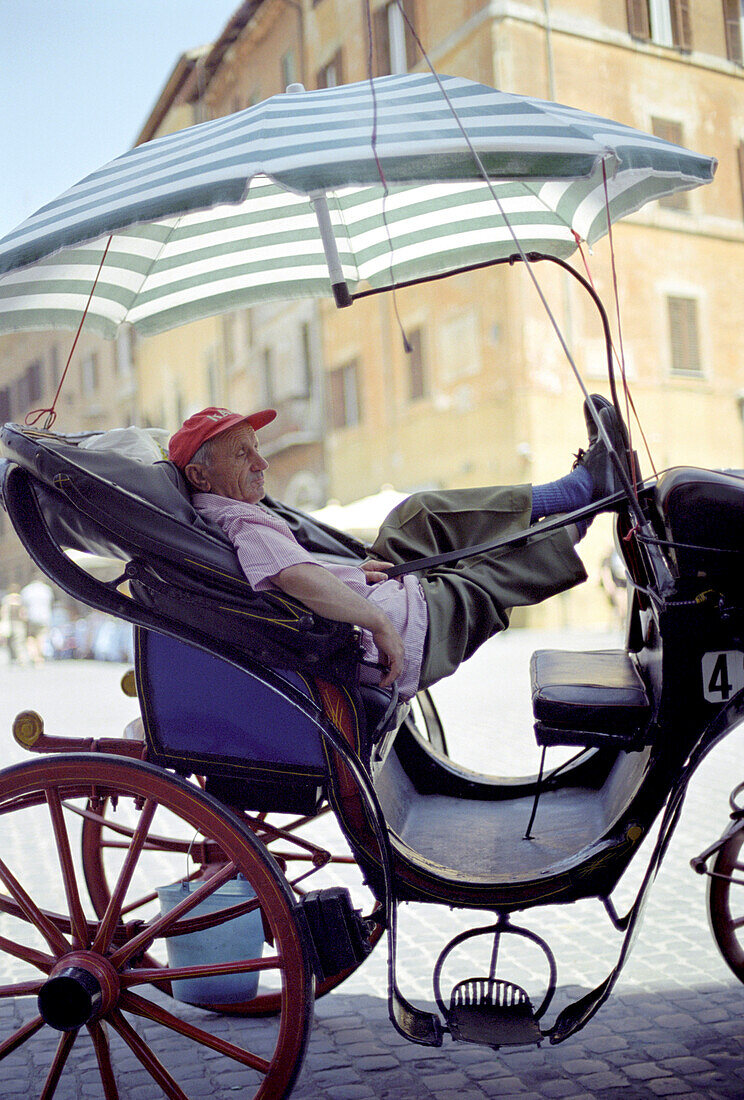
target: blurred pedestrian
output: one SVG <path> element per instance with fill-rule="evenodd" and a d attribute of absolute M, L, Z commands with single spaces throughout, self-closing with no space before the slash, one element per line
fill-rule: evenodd
<path fill-rule="evenodd" d="M 37 665 L 43 663 L 45 651 L 46 638 L 51 624 L 53 593 L 52 588 L 45 581 L 37 580 L 28 584 L 21 589 L 20 596 L 25 610 L 27 638 L 27 649 L 29 656 Z"/>
<path fill-rule="evenodd" d="M 17 588 L 13 586 L 3 598 L 0 604 L 0 630 L 8 655 L 8 660 L 11 665 L 18 663 L 26 664 L 27 656 L 27 631 L 26 612 L 20 595 Z"/>

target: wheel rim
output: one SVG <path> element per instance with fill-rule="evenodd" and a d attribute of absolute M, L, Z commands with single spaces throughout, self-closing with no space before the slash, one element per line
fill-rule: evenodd
<path fill-rule="evenodd" d="M 744 837 L 744 829 L 732 835 L 718 852 L 709 881 L 708 900 L 709 917 L 714 937 L 724 959 L 732 971 L 740 981 L 744 981 L 744 862 L 740 858 Z"/>
<path fill-rule="evenodd" d="M 242 813 L 242 819 L 276 859 L 297 896 L 302 897 L 308 890 L 341 883 L 351 887 L 355 904 L 369 910 L 371 894 L 362 887 L 356 863 L 340 833 L 329 842 L 326 834 L 320 842 L 318 825 L 333 812 L 325 802 L 317 814 L 304 816 L 260 813 Z M 112 812 L 111 800 L 106 799 L 95 812 L 87 810 L 82 822 L 82 851 L 85 880 L 94 910 L 99 917 L 103 916 L 111 896 L 109 859 L 132 832 Z M 234 1004 L 210 1005 L 212 1010 L 235 1015 L 258 1016 L 271 1014 L 280 1010 L 281 998 L 276 992 L 261 992 L 251 1000 Z M 354 972 L 354 966 L 317 984 L 315 991 L 316 998 L 330 992 Z M 173 850 L 186 856 L 190 841 L 171 837 L 163 837 L 147 850 L 157 857 L 159 847 L 173 846 Z M 152 889 L 146 889 L 140 898 L 133 898 L 127 908 L 128 919 L 136 918 L 140 910 L 152 902 Z M 373 948 L 384 932 L 380 922 L 369 940 Z M 157 960 L 147 957 L 147 965 L 158 966 Z M 164 992 L 172 992 L 167 985 L 162 985 Z"/>
<path fill-rule="evenodd" d="M 179 1071 L 194 1058 L 182 1058 L 184 1047 L 195 1043 L 213 1052 L 208 1065 L 245 1069 L 247 1083 L 243 1094 L 266 1100 L 288 1095 L 301 1066 L 312 1017 L 312 984 L 305 947 L 294 918 L 294 898 L 276 864 L 253 834 L 224 807 L 189 784 L 149 765 L 91 755 L 44 758 L 0 772 L 0 911 L 5 916 L 0 948 L 15 959 L 14 981 L 0 990 L 0 997 L 17 999 L 30 1018 L 0 1045 L 0 1058 L 30 1041 L 46 1026 L 59 1032 L 59 1042 L 40 1095 L 52 1097 L 74 1047 L 92 1039 L 105 1100 L 117 1098 L 116 1071 L 104 1024 L 117 1033 L 165 1096 L 183 1100 L 189 1089 L 178 1084 Z M 158 836 L 170 818 L 191 831 L 222 857 L 221 868 L 195 885 L 171 911 L 155 909 L 147 924 L 121 918 L 131 891 L 138 891 L 139 862 L 150 836 Z M 92 791 L 105 798 L 113 793 L 130 804 L 136 822 L 103 915 L 95 914 L 85 898 L 73 856 L 72 841 L 82 819 L 69 807 L 85 805 Z M 259 981 L 274 985 L 279 1010 L 276 1018 L 251 1025 L 236 1023 L 230 1039 L 210 1035 L 199 1008 L 162 997 L 157 988 L 175 975 L 182 989 L 217 981 L 221 987 Z M 209 941 L 220 940 L 229 932 L 224 914 L 252 913 L 252 927 L 258 922 L 260 946 L 246 947 L 242 927 L 230 962 L 174 962 L 166 952 L 188 941 L 173 933 L 207 924 Z M 42 870 L 18 853 L 20 839 L 39 838 L 39 851 L 45 834 L 57 843 L 53 863 Z M 167 1055 L 156 1056 L 143 1036 L 143 1030 L 168 1039 Z M 182 859 L 180 851 L 162 862 L 167 884 Z M 158 969 L 147 966 L 146 953 L 159 960 Z M 220 909 L 202 918 L 204 906 Z M 239 888 L 241 900 L 236 904 L 231 895 Z M 231 892 L 227 903 L 217 890 Z"/>

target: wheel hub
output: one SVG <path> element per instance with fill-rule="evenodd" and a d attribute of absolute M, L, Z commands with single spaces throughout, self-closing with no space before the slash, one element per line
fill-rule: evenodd
<path fill-rule="evenodd" d="M 47 1025 L 59 1031 L 72 1031 L 96 1020 L 107 1013 L 117 1002 L 120 989 L 117 973 L 108 961 L 102 956 L 92 952 L 74 952 L 67 955 L 58 962 L 38 994 L 38 1007 L 40 1015 Z"/>

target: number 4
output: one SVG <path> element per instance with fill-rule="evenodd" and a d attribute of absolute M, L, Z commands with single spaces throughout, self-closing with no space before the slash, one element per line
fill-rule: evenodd
<path fill-rule="evenodd" d="M 708 702 L 720 703 L 728 701 L 733 695 L 744 687 L 744 654 L 738 651 L 720 651 L 703 654 L 702 662 L 703 695 Z"/>
<path fill-rule="evenodd" d="M 728 655 L 725 653 L 720 653 L 716 659 L 710 679 L 707 688 L 707 695 L 720 694 L 722 701 L 726 700 L 730 697 L 732 689 L 732 685 L 728 675 Z"/>

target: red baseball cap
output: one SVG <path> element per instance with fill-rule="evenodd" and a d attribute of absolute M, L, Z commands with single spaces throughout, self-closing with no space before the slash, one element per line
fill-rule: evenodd
<path fill-rule="evenodd" d="M 256 431 L 273 421 L 277 414 L 275 410 L 269 409 L 246 415 L 242 415 L 223 408 L 207 407 L 187 419 L 171 438 L 169 444 L 169 458 L 177 466 L 182 469 L 187 466 L 196 452 L 204 442 L 242 423 L 247 423 Z"/>

